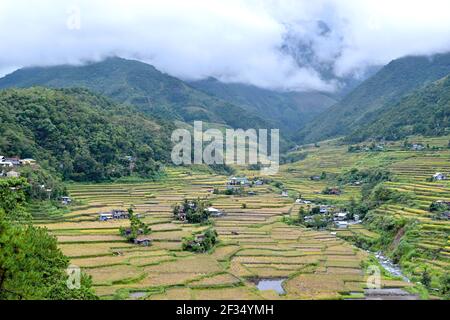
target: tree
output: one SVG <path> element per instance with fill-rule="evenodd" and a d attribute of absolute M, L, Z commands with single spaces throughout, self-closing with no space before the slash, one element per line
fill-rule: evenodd
<path fill-rule="evenodd" d="M 125 237 L 128 241 L 133 241 L 140 235 L 147 235 L 151 233 L 151 229 L 135 215 L 133 209 L 129 208 L 128 211 L 129 215 L 130 227 L 128 228 L 121 227 L 120 230 L 120 234 Z"/>
<path fill-rule="evenodd" d="M 444 273 L 441 278 L 440 280 L 441 286 L 441 292 L 442 294 L 446 299 L 450 299 L 450 274 L 448 273 Z"/>
<path fill-rule="evenodd" d="M 69 261 L 58 248 L 56 238 L 48 233 L 46 229 L 34 227 L 27 218 L 28 216 L 24 210 L 24 206 L 27 202 L 25 190 L 29 186 L 25 179 L 12 179 L 0 180 L 0 300 L 13 299 L 59 299 L 95 299 L 90 278 L 81 272 L 80 289 L 70 290 L 65 282 L 68 278 L 66 271 L 69 265 Z"/>
<path fill-rule="evenodd" d="M 1 210 L 0 217 L 0 300 L 31 299 L 35 300 L 48 299 L 96 299 L 90 278 L 83 274 L 81 276 L 81 288 L 73 290 L 69 289 L 66 283 L 68 276 L 65 272 L 69 265 L 69 261 L 58 248 L 56 238 L 48 234 L 47 230 L 29 225 L 25 226 L 14 224 L 8 220 L 5 213 Z"/>
<path fill-rule="evenodd" d="M 304 221 L 304 219 L 307 214 L 306 210 L 302 207 L 299 210 L 298 217 L 299 223 L 303 223 Z"/>
<path fill-rule="evenodd" d="M 193 252 L 202 253 L 206 252 L 210 250 L 217 244 L 218 240 L 217 241 L 218 235 L 215 229 L 209 228 L 203 234 L 197 235 L 193 234 L 192 236 L 184 238 L 183 239 L 182 247 L 184 251 L 189 251 Z"/>
<path fill-rule="evenodd" d="M 425 268 L 423 272 L 422 271 L 421 282 L 426 288 L 430 288 L 431 286 L 431 277 L 430 273 L 429 273 L 427 268 Z"/>

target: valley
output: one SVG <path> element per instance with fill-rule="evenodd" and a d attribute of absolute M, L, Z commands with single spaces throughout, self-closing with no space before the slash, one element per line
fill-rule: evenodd
<path fill-rule="evenodd" d="M 378 264 L 372 254 L 355 246 L 384 250 L 389 257 L 402 242 L 415 249 L 411 257 L 400 257 L 402 269 L 412 282 L 405 282 L 402 278 L 384 273 L 381 282 L 383 288 L 403 288 L 423 297 L 440 296 L 440 278 L 449 271 L 449 221 L 432 219 L 428 208 L 434 200 L 450 200 L 449 181 L 426 182 L 427 178 L 437 172 L 450 172 L 449 136 L 438 138 L 411 137 L 411 141 L 434 146 L 441 150 L 405 151 L 401 143 L 388 143 L 383 151 L 348 153 L 348 147 L 333 140 L 307 146 L 296 152 L 307 152 L 305 160 L 282 166 L 279 175 L 270 178 L 279 184 L 267 184 L 250 188 L 254 195 L 234 196 L 212 194 L 213 189 L 224 189 L 228 177 L 208 172 L 205 168 L 168 167 L 164 178 L 156 182 L 89 184 L 68 184 L 69 195 L 76 201 L 68 213 L 34 221 L 40 226 L 46 227 L 57 237 L 60 248 L 73 264 L 92 276 L 95 292 L 103 299 L 338 299 L 365 297 L 368 264 Z M 294 202 L 298 195 L 315 203 L 324 203 L 346 207 L 350 200 L 361 198 L 361 186 L 341 185 L 341 195 L 323 195 L 322 190 L 328 186 L 334 186 L 333 175 L 338 175 L 355 167 L 360 169 L 385 168 L 393 173 L 393 179 L 384 183 L 386 187 L 411 196 L 407 204 L 391 202 L 382 205 L 370 212 L 375 216 L 401 221 L 415 221 L 416 226 L 409 232 L 398 232 L 393 236 L 369 223 L 351 225 L 345 229 L 329 227 L 325 230 L 313 230 L 300 225 L 286 223 L 286 218 L 295 218 L 303 205 Z M 214 207 L 224 211 L 225 217 L 215 218 L 213 224 L 219 235 L 219 244 L 208 253 L 198 254 L 182 251 L 181 239 L 193 233 L 205 230 L 207 226 L 187 224 L 173 220 L 172 206 L 186 199 L 209 199 Z M 127 225 L 126 221 L 98 221 L 98 213 L 114 209 L 127 209 L 132 207 L 151 228 L 152 246 L 142 247 L 127 243 L 119 234 L 119 226 Z M 254 282 L 258 279 L 282 279 L 283 295 L 274 290 L 259 291 Z M 425 268 L 432 277 L 429 293 L 418 283 Z M 258 171 L 242 170 L 238 172 L 250 178 L 257 176 Z M 309 177 L 326 172 L 327 179 L 312 181 Z M 288 192 L 290 197 L 281 196 L 280 182 Z M 384 238 L 390 243 L 383 248 L 379 238 Z"/>

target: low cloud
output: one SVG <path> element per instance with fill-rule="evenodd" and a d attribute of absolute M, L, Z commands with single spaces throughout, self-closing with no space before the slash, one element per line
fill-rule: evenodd
<path fill-rule="evenodd" d="M 223 81 L 250 83 L 261 87 L 285 90 L 315 90 L 332 91 L 338 86 L 340 77 L 356 76 L 369 66 L 387 63 L 393 59 L 412 54 L 430 54 L 450 51 L 450 2 L 437 0 L 420 1 L 354 0 L 342 1 L 334 0 L 239 1 L 199 0 L 195 1 L 83 0 L 74 1 L 58 0 L 1 0 L 0 5 L 0 73 L 7 73 L 15 67 L 36 65 L 77 64 L 114 55 L 145 61 L 170 74 L 185 79 L 219 78 Z"/>

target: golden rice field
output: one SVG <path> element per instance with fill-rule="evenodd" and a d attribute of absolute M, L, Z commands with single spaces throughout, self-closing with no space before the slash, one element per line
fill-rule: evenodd
<path fill-rule="evenodd" d="M 282 222 L 282 217 L 297 214 L 299 206 L 294 204 L 294 194 L 313 200 L 326 200 L 338 204 L 360 197 L 360 187 L 347 186 L 341 196 L 325 195 L 320 193 L 327 185 L 327 181 L 310 181 L 309 176 L 323 173 L 336 174 L 355 168 L 385 167 L 395 173 L 396 181 L 387 183 L 388 187 L 403 192 L 415 193 L 414 204 L 410 207 L 390 205 L 379 208 L 379 214 L 396 215 L 418 220 L 423 228 L 418 245 L 436 251 L 435 257 L 422 261 L 441 272 L 448 272 L 450 254 L 449 221 L 433 221 L 426 210 L 432 200 L 450 199 L 450 182 L 426 182 L 425 178 L 438 171 L 450 173 L 450 150 L 422 152 L 400 151 L 400 144 L 392 144 L 382 153 L 348 153 L 347 148 L 330 141 L 321 144 L 320 148 L 313 146 L 304 147 L 309 157 L 299 162 L 282 166 L 279 174 L 271 178 L 283 183 L 293 197 L 281 197 L 279 190 L 269 185 L 254 187 L 256 195 L 242 197 L 211 194 L 214 188 L 224 188 L 227 177 L 183 168 L 167 168 L 167 177 L 158 182 L 99 184 L 72 184 L 68 186 L 70 194 L 77 202 L 62 219 L 38 220 L 39 224 L 48 228 L 58 239 L 60 248 L 71 260 L 72 264 L 79 266 L 92 277 L 97 295 L 105 299 L 344 299 L 351 293 L 364 293 L 366 277 L 363 264 L 368 258 L 368 254 L 342 239 L 339 235 L 354 234 L 375 239 L 379 236 L 376 231 L 357 225 L 345 230 L 316 231 L 297 226 L 290 226 Z M 228 215 L 215 219 L 215 227 L 219 234 L 220 243 L 213 252 L 206 254 L 195 254 L 181 251 L 181 238 L 207 227 L 185 224 L 172 220 L 171 206 L 185 199 L 199 198 L 209 198 L 214 207 L 224 210 Z M 119 227 L 126 225 L 127 221 L 98 222 L 98 212 L 114 209 L 126 209 L 131 206 L 152 229 L 153 246 L 141 247 L 125 242 L 119 235 Z M 259 291 L 255 284 L 255 279 L 286 279 L 283 283 L 284 295 L 273 291 Z M 387 287 L 403 287 L 411 284 L 385 278 L 381 283 Z M 428 143 L 435 145 L 447 143 L 449 138 L 436 138 Z M 249 177 L 256 176 L 258 171 L 242 171 Z"/>
<path fill-rule="evenodd" d="M 245 197 L 214 195 L 210 192 L 214 187 L 223 188 L 227 177 L 208 174 L 186 172 L 182 169 L 169 169 L 164 182 L 154 182 L 130 184 L 77 184 L 69 185 L 70 194 L 77 202 L 62 219 L 51 221 L 39 220 L 40 225 L 48 228 L 58 239 L 61 250 L 71 259 L 71 263 L 80 267 L 92 277 L 97 294 L 104 299 L 337 299 L 345 297 L 351 292 L 363 292 L 365 275 L 361 264 L 367 257 L 366 253 L 325 231 L 319 232 L 282 223 L 280 219 L 294 208 L 293 199 L 282 197 L 269 186 L 260 186 L 252 188 L 258 195 Z M 187 198 L 191 199 L 197 197 L 210 199 L 214 206 L 225 211 L 227 216 L 215 219 L 215 227 L 219 234 L 220 243 L 213 252 L 206 254 L 193 254 L 181 251 L 181 239 L 195 231 L 201 231 L 204 227 L 180 223 L 172 220 L 171 206 Z M 125 242 L 119 235 L 119 226 L 127 225 L 127 221 L 98 222 L 98 212 L 114 209 L 126 209 L 132 206 L 152 228 L 153 245 L 149 247 L 140 247 Z M 258 291 L 254 281 L 259 278 L 270 279 L 287 279 L 284 283 L 285 295 L 280 295 L 273 291 Z"/>
<path fill-rule="evenodd" d="M 450 150 L 448 146 L 450 136 L 433 138 L 415 137 L 408 138 L 410 142 L 443 148 L 439 150 L 425 150 L 421 151 L 405 150 L 402 147 L 403 142 L 389 143 L 383 152 L 370 152 L 348 153 L 348 145 L 339 145 L 334 141 L 322 142 L 320 147 L 306 146 L 302 152 L 308 152 L 308 157 L 304 160 L 296 163 L 283 166 L 278 178 L 289 188 L 290 192 L 301 195 L 305 198 L 313 200 L 328 200 L 337 204 L 344 203 L 352 198 L 360 199 L 360 187 L 352 186 L 346 186 L 342 195 L 338 196 L 321 195 L 320 191 L 327 185 L 327 181 L 310 181 L 309 176 L 323 173 L 336 174 L 355 168 L 359 169 L 379 167 L 392 171 L 395 181 L 384 183 L 388 188 L 412 195 L 412 200 L 408 205 L 402 204 L 392 204 L 381 206 L 375 214 L 394 216 L 398 218 L 410 219 L 418 222 L 420 231 L 414 241 L 423 258 L 417 259 L 417 265 L 424 264 L 434 275 L 450 274 L 450 220 L 434 220 L 428 210 L 429 206 L 433 201 L 442 200 L 450 201 L 450 180 L 429 182 L 425 180 L 440 171 L 450 177 Z M 336 230 L 338 235 L 347 236 L 356 235 L 376 240 L 379 236 L 374 229 L 370 231 L 360 225 L 344 230 Z M 412 274 L 419 275 L 423 268 L 417 268 Z"/>

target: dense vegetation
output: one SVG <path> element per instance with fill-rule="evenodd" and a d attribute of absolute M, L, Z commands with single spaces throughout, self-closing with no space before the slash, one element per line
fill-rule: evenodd
<path fill-rule="evenodd" d="M 389 105 L 381 109 L 376 117 L 374 122 L 352 133 L 347 140 L 352 141 L 361 141 L 370 138 L 392 140 L 396 140 L 404 138 L 410 135 L 415 135 L 419 134 L 431 136 L 447 135 L 450 130 L 450 75 L 422 89 L 418 90 L 412 94 L 406 97 L 394 106 Z"/>
<path fill-rule="evenodd" d="M 28 200 L 25 191 L 28 187 L 26 180 L 22 179 L 6 179 L 0 180 L 0 300 L 45 299 L 63 300 L 70 299 L 95 299 L 96 297 L 91 288 L 91 279 L 81 272 L 80 287 L 75 283 L 72 289 L 67 285 L 68 275 L 66 271 L 69 266 L 69 261 L 58 248 L 56 238 L 48 234 L 47 230 L 35 227 L 30 222 L 24 208 Z"/>
<path fill-rule="evenodd" d="M 104 98 L 82 89 L 60 89 L 56 90 L 40 88 L 31 89 L 5 90 L 0 92 L 0 153 L 4 155 L 35 158 L 42 166 L 57 172 L 66 180 L 85 181 L 98 181 L 117 178 L 134 174 L 149 178 L 159 174 L 161 163 L 170 160 L 170 125 L 158 123 L 138 113 L 119 106 Z"/>
<path fill-rule="evenodd" d="M 259 115 L 271 123 L 274 128 L 279 128 L 289 135 L 296 132 L 312 119 L 316 115 L 325 110 L 337 101 L 321 92 L 280 92 L 259 88 L 254 86 L 236 83 L 224 83 L 212 78 L 204 80 L 191 82 L 190 85 L 208 94 L 237 105 L 242 106 L 246 109 Z"/>
<path fill-rule="evenodd" d="M 204 253 L 209 251 L 215 246 L 218 241 L 218 234 L 215 229 L 209 228 L 202 234 L 194 234 L 189 237 L 183 238 L 182 247 L 183 250 L 198 253 Z"/>
<path fill-rule="evenodd" d="M 318 141 L 342 135 L 347 135 L 356 130 L 361 129 L 379 119 L 384 125 L 380 128 L 382 134 L 387 133 L 399 122 L 402 126 L 399 131 L 403 134 L 402 130 L 408 131 L 407 125 L 419 126 L 424 123 L 423 128 L 417 128 L 411 131 L 433 133 L 438 124 L 447 121 L 443 115 L 433 115 L 433 111 L 443 110 L 441 106 L 437 100 L 433 102 L 433 98 L 430 99 L 428 94 L 423 95 L 424 101 L 417 96 L 405 101 L 399 107 L 395 106 L 402 98 L 421 88 L 450 74 L 450 53 L 431 57 L 405 57 L 391 62 L 375 75 L 364 82 L 341 101 L 320 115 L 298 134 L 298 139 L 302 142 Z M 411 113 L 408 110 L 411 104 L 415 111 L 420 109 L 417 107 L 437 105 L 433 110 L 422 109 L 418 115 L 409 120 L 407 119 Z M 378 125 L 374 124 L 367 133 L 378 135 Z M 397 137 L 395 133 L 391 137 Z"/>
<path fill-rule="evenodd" d="M 151 228 L 148 227 L 148 225 L 141 221 L 141 220 L 138 216 L 134 214 L 134 211 L 130 208 L 128 210 L 130 225 L 129 227 L 121 227 L 119 230 L 120 234 L 124 237 L 129 241 L 132 242 L 138 238 L 138 236 L 143 235 L 147 235 L 151 233 Z"/>
<path fill-rule="evenodd" d="M 186 200 L 180 205 L 174 206 L 173 211 L 174 215 L 178 220 L 185 221 L 189 223 L 205 223 L 209 221 L 210 215 L 209 211 L 206 209 L 210 206 L 210 202 L 198 199 L 191 201 Z"/>

